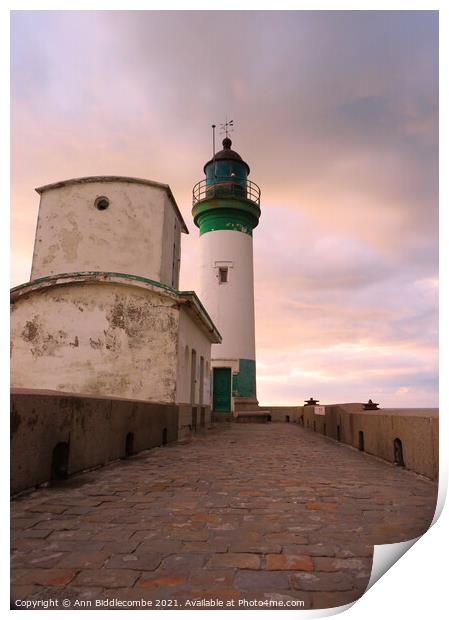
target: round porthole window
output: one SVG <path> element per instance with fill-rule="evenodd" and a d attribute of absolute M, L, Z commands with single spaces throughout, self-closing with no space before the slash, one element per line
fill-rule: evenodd
<path fill-rule="evenodd" d="M 108 208 L 110 203 L 108 198 L 104 196 L 101 196 L 95 199 L 95 207 L 99 210 L 104 210 Z"/>

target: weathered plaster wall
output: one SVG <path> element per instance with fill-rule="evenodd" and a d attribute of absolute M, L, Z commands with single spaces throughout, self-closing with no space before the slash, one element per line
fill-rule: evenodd
<path fill-rule="evenodd" d="M 165 193 L 164 200 L 163 241 L 162 248 L 161 281 L 176 289 L 179 289 L 179 278 L 181 255 L 181 226 L 178 218 L 167 195 Z"/>
<path fill-rule="evenodd" d="M 133 274 L 159 281 L 169 286 L 178 285 L 176 273 L 173 281 L 173 251 L 179 259 L 180 233 L 182 225 L 165 190 L 161 187 L 135 182 L 118 180 L 88 181 L 71 183 L 44 190 L 41 195 L 32 266 L 31 279 L 57 274 L 86 271 L 103 271 Z M 107 197 L 111 203 L 106 210 L 96 209 L 95 200 L 101 196 Z"/>
<path fill-rule="evenodd" d="M 175 294 L 155 287 L 140 288 L 136 286 L 93 280 L 43 288 L 20 297 L 13 303 L 11 323 L 12 349 L 11 357 L 12 387 L 46 389 L 99 396 L 114 396 L 165 403 L 174 403 L 176 395 L 177 350 L 179 311 Z"/>
<path fill-rule="evenodd" d="M 188 314 L 185 308 L 181 307 L 179 321 L 179 349 L 177 371 L 177 381 L 176 402 L 181 403 L 185 403 L 210 405 L 210 372 L 211 364 L 210 360 L 211 350 L 211 345 L 208 339 Z M 196 367 L 194 370 L 195 381 L 194 394 L 191 394 L 192 358 L 192 349 L 196 351 Z M 202 393 L 201 399 L 200 372 L 201 357 L 203 358 L 204 367 Z"/>
<path fill-rule="evenodd" d="M 133 454 L 175 440 L 178 436 L 178 408 L 174 405 L 165 405 L 119 399 L 94 398 L 83 395 L 72 395 L 35 391 L 13 390 L 11 398 L 11 492 L 15 493 L 50 480 L 51 476 L 53 451 L 56 445 L 63 442 L 68 444 L 69 453 L 67 474 L 71 474 L 87 468 L 94 467 L 125 456 L 127 434 L 133 433 Z"/>
<path fill-rule="evenodd" d="M 211 347 L 209 340 L 188 314 L 185 308 L 181 307 L 179 323 L 179 349 L 177 371 L 177 383 L 176 402 L 180 404 L 179 417 L 179 428 L 180 436 L 184 437 L 193 429 L 207 426 L 210 422 L 210 406 L 211 400 L 210 385 L 211 361 L 210 363 Z M 192 350 L 196 350 L 196 362 L 194 372 L 195 380 L 193 394 L 191 390 L 192 368 Z M 202 395 L 201 392 L 200 375 L 201 359 L 203 358 L 203 374 Z"/>

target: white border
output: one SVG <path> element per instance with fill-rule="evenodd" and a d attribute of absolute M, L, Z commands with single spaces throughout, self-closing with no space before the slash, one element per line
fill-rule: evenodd
<path fill-rule="evenodd" d="M 147 10 L 151 9 L 178 10 L 182 9 L 209 10 L 255 10 L 440 10 L 440 86 L 441 134 L 442 138 L 440 170 L 441 204 L 440 244 L 441 258 L 441 317 L 449 316 L 447 281 L 449 259 L 447 247 L 448 214 L 449 206 L 447 180 L 449 170 L 446 145 L 447 133 L 447 111 L 449 107 L 448 84 L 444 77 L 448 75 L 448 10 L 443 2 L 402 1 L 390 2 L 304 2 L 280 1 L 276 3 L 228 0 L 224 3 L 192 2 L 188 5 L 168 0 L 162 3 L 131 0 L 127 2 L 109 1 L 86 2 L 42 1 L 38 6 L 32 1 L 15 2 L 10 0 L 0 11 L 0 40 L 4 49 L 1 58 L 1 82 L 4 91 L 9 91 L 9 10 Z M 389 572 L 388 577 L 380 579 L 359 601 L 346 612 L 347 619 L 378 620 L 380 613 L 388 617 L 427 616 L 439 619 L 447 605 L 445 598 L 446 582 L 446 558 L 448 521 L 447 508 L 438 521 Z M 9 289 L 9 260 L 8 256 L 9 220 L 6 198 L 9 194 L 9 119 L 8 100 L 4 93 L 2 99 L 2 144 L 3 202 L 1 210 L 1 227 L 4 237 L 0 245 L 2 273 L 5 285 L 2 289 L 5 298 L 2 307 L 2 343 L 8 343 L 9 321 L 6 302 L 7 284 Z M 2 527 L 4 533 L 8 531 L 7 515 L 9 510 L 8 483 L 6 473 L 9 469 L 8 431 L 3 429 L 2 471 L 4 476 L 3 497 L 4 505 Z M 441 377 L 448 377 L 447 346 L 449 336 L 446 322 L 440 320 L 441 362 Z M 440 488 L 439 511 L 447 488 L 448 470 L 447 449 L 444 444 L 440 453 Z M 3 347 L 1 361 L 1 377 L 3 381 L 4 415 L 8 410 L 8 347 Z M 3 609 L 7 608 L 9 599 L 9 572 L 7 554 L 3 553 L 1 596 Z M 447 437 L 447 387 L 443 385 L 440 396 L 441 421 L 440 437 Z M 283 615 L 299 617 L 323 617 L 329 613 L 308 611 L 292 612 L 282 611 Z M 201 619 L 224 618 L 235 612 L 215 612 L 201 611 Z M 174 615 L 192 615 L 198 612 L 154 612 L 146 616 L 153 618 L 166 617 L 167 613 Z M 259 612 L 243 611 L 238 615 L 242 618 L 259 616 Z M 86 619 L 97 612 L 83 611 L 82 616 Z M 278 612 L 262 611 L 262 617 L 272 616 Z M 52 611 L 51 618 L 57 619 L 62 614 Z M 128 612 L 113 611 L 122 616 Z M 20 615 L 24 612 L 14 611 Z"/>

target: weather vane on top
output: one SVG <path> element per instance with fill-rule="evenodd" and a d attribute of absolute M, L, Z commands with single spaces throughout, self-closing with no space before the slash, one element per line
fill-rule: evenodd
<path fill-rule="evenodd" d="M 230 133 L 232 132 L 234 128 L 233 125 L 234 121 L 232 120 L 228 121 L 226 116 L 226 122 L 220 124 L 220 132 L 221 134 L 225 134 L 225 137 L 228 138 Z"/>
<path fill-rule="evenodd" d="M 229 138 L 229 133 L 231 133 L 234 129 L 234 121 L 232 120 L 228 121 L 226 116 L 226 120 L 225 123 L 220 123 L 220 134 L 223 135 L 224 133 L 226 138 Z M 216 125 L 212 123 L 213 143 L 213 158 L 215 158 L 215 131 Z"/>

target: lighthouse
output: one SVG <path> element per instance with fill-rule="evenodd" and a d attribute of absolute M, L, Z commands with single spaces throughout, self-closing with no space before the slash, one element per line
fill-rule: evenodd
<path fill-rule="evenodd" d="M 194 186 L 192 216 L 200 234 L 200 296 L 207 310 L 222 336 L 222 343 L 212 345 L 211 360 L 213 400 L 213 411 L 225 414 L 257 407 L 256 377 L 253 253 L 253 230 L 257 227 L 260 216 L 260 188 L 248 178 L 251 168 L 232 147 L 232 141 L 226 133 L 221 149 L 204 166 L 205 178 Z"/>

